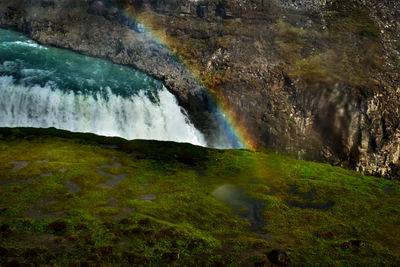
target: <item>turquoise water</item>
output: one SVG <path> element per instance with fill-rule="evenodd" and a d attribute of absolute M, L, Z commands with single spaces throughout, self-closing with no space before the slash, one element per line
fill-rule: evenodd
<path fill-rule="evenodd" d="M 125 96 L 129 96 L 133 94 L 137 94 L 140 90 L 144 90 L 148 96 L 156 97 L 158 91 L 162 89 L 162 83 L 140 72 L 136 71 L 124 66 L 117 65 L 101 59 L 86 56 L 66 50 L 52 47 L 43 46 L 38 44 L 19 33 L 0 29 L 0 62 L 4 62 L 0 67 L 0 75 L 12 75 L 17 83 L 26 86 L 38 85 L 43 86 L 48 85 L 65 91 L 70 90 L 81 93 L 91 94 L 94 92 L 104 91 L 106 87 L 110 88 L 113 94 Z"/>
<path fill-rule="evenodd" d="M 146 139 L 167 140 L 181 142 L 188 142 L 199 145 L 207 145 L 202 134 L 195 128 L 177 102 L 174 96 L 166 90 L 162 83 L 138 71 L 103 60 L 82 55 L 58 48 L 42 46 L 18 33 L 0 29 L 0 127 L 52 127 L 79 132 L 92 132 L 100 135 L 111 136 L 118 136 L 128 139 Z"/>

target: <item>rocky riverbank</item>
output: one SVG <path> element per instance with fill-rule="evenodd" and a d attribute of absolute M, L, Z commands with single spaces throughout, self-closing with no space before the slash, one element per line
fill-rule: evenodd
<path fill-rule="evenodd" d="M 211 138 L 216 125 L 210 125 L 212 114 L 207 93 L 211 91 L 247 132 L 256 149 L 269 148 L 295 155 L 300 158 L 323 161 L 355 169 L 363 173 L 400 178 L 399 156 L 400 152 L 400 120 L 399 115 L 400 99 L 400 49 L 399 4 L 393 1 L 363 0 L 300 1 L 274 0 L 219 0 L 197 1 L 175 0 L 86 1 L 48 0 L 36 1 L 18 0 L 0 3 L 0 26 L 19 30 L 38 42 L 74 50 L 84 54 L 110 59 L 114 62 L 134 67 L 163 81 L 170 91 L 177 96 L 181 104 L 189 113 L 194 124 Z"/>

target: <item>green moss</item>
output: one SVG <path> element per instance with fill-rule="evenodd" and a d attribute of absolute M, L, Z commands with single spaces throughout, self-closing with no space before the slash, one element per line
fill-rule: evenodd
<path fill-rule="evenodd" d="M 235 266 L 242 264 L 250 264 L 263 259 L 271 249 L 286 249 L 292 263 L 308 265 L 390 265 L 399 261 L 398 250 L 400 203 L 400 186 L 396 183 L 378 178 L 365 176 L 330 165 L 300 161 L 274 153 L 254 152 L 243 150 L 216 150 L 169 142 L 145 141 L 125 141 L 121 139 L 99 137 L 91 134 L 77 134 L 51 129 L 0 129 L 0 182 L 12 179 L 27 179 L 45 172 L 54 174 L 26 184 L 11 184 L 0 187 L 0 246 L 7 250 L 0 260 L 1 265 L 13 260 L 41 265 L 46 264 L 64 265 L 102 262 L 106 265 L 206 265 L 221 264 Z M 260 210 L 260 219 L 264 222 L 262 227 L 255 229 L 253 221 L 237 217 L 228 204 L 215 199 L 212 192 L 224 185 L 244 190 L 246 197 L 244 201 L 255 199 L 264 204 Z M 127 177 L 114 187 L 104 188 L 97 186 L 109 178 L 99 175 L 97 166 L 113 164 L 116 160 L 122 167 L 102 170 L 116 174 L 125 173 Z M 30 161 L 27 167 L 15 172 L 10 161 Z M 75 193 L 70 193 L 65 181 L 73 181 L 81 189 Z M 246 217 L 250 213 L 241 205 L 236 214 Z M 150 202 L 140 198 L 146 194 L 153 194 L 157 197 Z M 335 203 L 326 209 L 318 207 L 329 201 Z M 120 146 L 116 149 L 102 148 L 103 144 Z M 41 163 L 30 163 L 44 158 L 50 161 Z"/>
<path fill-rule="evenodd" d="M 309 28 L 305 29 L 294 26 L 288 22 L 281 20 L 276 23 L 273 27 L 275 34 L 275 46 L 278 53 L 286 62 L 284 69 L 291 78 L 295 79 L 299 79 L 307 86 L 317 87 L 320 85 L 325 88 L 331 87 L 336 83 L 340 82 L 354 87 L 370 89 L 374 89 L 376 85 L 373 79 L 375 73 L 383 69 L 383 49 L 381 45 L 379 30 L 366 13 L 356 8 L 352 11 L 338 11 L 334 9 L 326 14 L 325 21 L 325 26 L 315 21 Z"/>

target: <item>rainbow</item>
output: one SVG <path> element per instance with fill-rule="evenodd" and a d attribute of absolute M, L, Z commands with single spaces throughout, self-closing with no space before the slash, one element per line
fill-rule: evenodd
<path fill-rule="evenodd" d="M 221 125 L 227 136 L 234 148 L 245 148 L 255 150 L 255 143 L 247 129 L 240 124 L 239 115 L 235 113 L 226 100 L 222 95 L 218 95 L 213 89 L 208 87 L 202 80 L 200 76 L 200 71 L 192 64 L 186 61 L 182 57 L 175 55 L 178 63 L 187 70 L 198 83 L 200 85 L 205 89 L 214 104 L 213 110 L 217 116 L 218 123 Z M 148 37 L 173 52 L 172 40 L 161 31 L 155 30 L 153 26 L 154 20 L 149 16 L 137 15 L 137 13 L 132 6 L 126 9 L 120 6 L 113 0 L 104 0 L 102 1 L 112 5 L 120 10 L 124 16 L 136 25 L 140 25 L 140 31 Z M 171 56 L 175 54 L 171 52 Z"/>

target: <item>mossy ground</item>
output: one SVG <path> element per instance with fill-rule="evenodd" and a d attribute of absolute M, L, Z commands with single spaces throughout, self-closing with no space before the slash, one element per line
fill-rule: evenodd
<path fill-rule="evenodd" d="M 368 177 L 330 165 L 300 161 L 273 153 L 238 150 L 217 150 L 167 142 L 145 141 L 126 141 L 116 138 L 103 138 L 88 134 L 74 134 L 58 130 L 0 129 L 0 181 L 29 179 L 48 172 L 53 174 L 25 184 L 9 184 L 0 187 L 0 265 L 21 263 L 64 266 L 73 265 L 79 266 L 99 264 L 103 266 L 126 265 L 202 265 L 252 265 L 257 262 L 267 262 L 265 255 L 274 248 L 286 250 L 293 265 L 354 266 L 396 265 L 400 263 L 399 237 L 400 233 L 400 185 L 382 178 Z M 261 225 L 256 229 L 250 226 L 252 221 L 236 216 L 230 206 L 214 197 L 214 192 L 222 186 L 244 190 L 247 198 L 263 203 L 260 213 Z M 100 175 L 98 166 L 120 164 L 110 169 L 100 169 L 110 174 L 127 174 L 116 187 L 102 188 L 98 186 L 111 178 Z M 14 161 L 29 161 L 28 165 L 20 170 L 12 171 Z M 67 184 L 72 182 L 79 187 L 78 192 L 71 193 Z M 157 197 L 151 201 L 142 200 L 141 196 L 151 194 Z M 240 213 L 247 214 L 252 212 L 244 208 Z"/>

